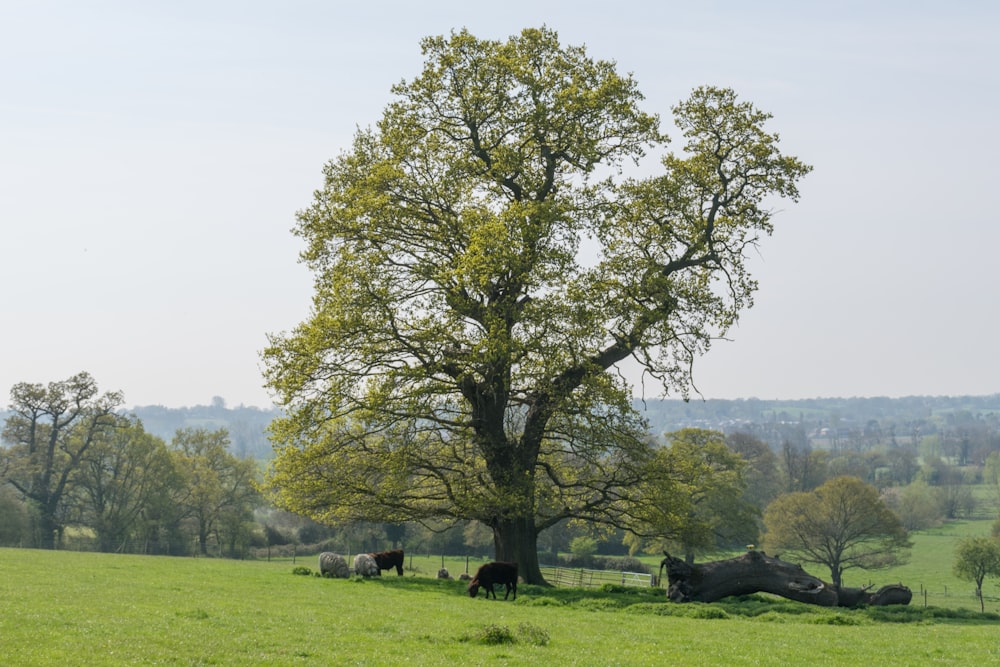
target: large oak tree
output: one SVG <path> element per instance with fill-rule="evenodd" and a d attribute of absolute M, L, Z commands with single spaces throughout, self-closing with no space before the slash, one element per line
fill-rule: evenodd
<path fill-rule="evenodd" d="M 67 521 L 67 509 L 77 479 L 90 451 L 119 425 L 119 419 L 115 411 L 124 399 L 120 391 L 100 394 L 96 382 L 90 374 L 81 372 L 65 380 L 46 384 L 18 383 L 10 391 L 12 415 L 5 422 L 1 439 L 10 446 L 0 452 L 6 479 L 30 504 L 37 514 L 38 546 L 49 549 L 57 548 Z"/>
<path fill-rule="evenodd" d="M 302 258 L 316 276 L 311 316 L 292 331 L 272 336 L 264 355 L 266 379 L 287 414 L 271 426 L 277 454 L 267 482 L 278 505 L 322 521 L 474 519 L 492 528 L 498 559 L 517 561 L 525 581 L 542 582 L 535 545 L 539 531 L 570 518 L 628 524 L 633 496 L 651 453 L 642 422 L 630 406 L 631 389 L 616 366 L 631 358 L 666 390 L 688 395 L 692 360 L 732 326 L 758 287 L 746 270 L 745 255 L 772 230 L 770 201 L 798 197 L 797 182 L 810 167 L 778 151 L 778 137 L 763 128 L 770 116 L 725 89 L 701 87 L 672 109 L 685 142 L 682 154 L 665 153 L 654 175 L 627 177 L 621 170 L 666 146 L 658 116 L 640 110 L 642 96 L 634 79 L 577 47 L 562 46 L 553 30 L 529 28 L 505 41 L 480 40 L 465 31 L 423 40 L 423 73 L 392 88 L 395 96 L 376 126 L 358 130 L 351 147 L 325 166 L 325 182 L 294 231 L 307 243 Z"/>

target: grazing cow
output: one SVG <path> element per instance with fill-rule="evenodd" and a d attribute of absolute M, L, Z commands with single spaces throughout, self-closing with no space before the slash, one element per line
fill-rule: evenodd
<path fill-rule="evenodd" d="M 476 597 L 480 587 L 485 587 L 487 591 L 487 600 L 491 594 L 497 599 L 494 586 L 500 584 L 505 585 L 505 601 L 512 590 L 514 594 L 513 599 L 516 601 L 518 576 L 518 563 L 500 562 L 490 562 L 480 566 L 468 587 L 469 597 Z"/>
<path fill-rule="evenodd" d="M 357 575 L 367 578 L 375 576 L 380 576 L 380 571 L 377 564 L 370 554 L 361 553 L 356 555 L 354 562 L 354 570 Z"/>
<path fill-rule="evenodd" d="M 403 576 L 404 551 L 400 549 L 395 550 L 373 553 L 368 554 L 374 559 L 380 570 L 388 570 L 395 568 L 398 576 Z"/>
<path fill-rule="evenodd" d="M 330 552 L 322 552 L 319 556 L 319 567 L 321 576 L 326 577 L 345 578 L 349 578 L 350 574 L 349 568 L 343 556 Z"/>

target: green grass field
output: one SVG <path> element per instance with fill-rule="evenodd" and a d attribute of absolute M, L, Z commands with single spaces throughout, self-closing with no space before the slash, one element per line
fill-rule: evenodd
<path fill-rule="evenodd" d="M 401 578 L 391 575 L 375 580 L 335 580 L 294 574 L 290 561 L 234 561 L 0 549 L 0 665 L 458 665 L 800 665 L 804 664 L 941 665 L 1000 664 L 1000 615 L 976 613 L 955 594 L 944 599 L 958 604 L 923 608 L 922 599 L 907 607 L 860 610 L 834 610 L 757 597 L 708 605 L 667 603 L 661 591 L 636 589 L 608 592 L 521 586 L 517 603 L 468 598 L 461 582 L 434 580 L 440 557 L 414 557 L 412 570 Z M 949 578 L 952 549 L 933 546 L 950 534 L 946 528 L 938 535 L 926 535 L 926 546 L 946 559 Z M 916 557 L 908 566 L 914 576 L 935 577 Z M 464 571 L 464 559 L 444 563 L 454 575 Z M 959 523 L 948 527 L 957 534 L 975 528 Z M 312 558 L 298 558 L 296 565 L 316 568 Z M 877 582 L 889 581 L 881 571 L 871 577 Z"/>
<path fill-rule="evenodd" d="M 972 521 L 954 521 L 937 528 L 910 534 L 914 544 L 908 563 L 883 571 L 869 572 L 854 570 L 848 572 L 846 583 L 852 586 L 860 586 L 872 581 L 878 586 L 889 583 L 902 582 L 914 591 L 913 605 L 923 605 L 925 596 L 927 605 L 952 608 L 979 609 L 979 601 L 975 594 L 975 585 L 971 582 L 959 580 L 951 571 L 956 547 L 961 538 L 972 536 L 990 536 L 993 520 Z M 1000 612 L 1000 580 L 988 579 L 982 585 L 986 611 Z"/>

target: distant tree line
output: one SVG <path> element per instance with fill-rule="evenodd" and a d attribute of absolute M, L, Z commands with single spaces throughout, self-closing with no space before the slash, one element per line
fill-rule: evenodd
<path fill-rule="evenodd" d="M 3 421 L 0 455 L 0 546 L 97 549 L 101 551 L 183 555 L 204 554 L 244 557 L 276 549 L 326 548 L 350 553 L 402 546 L 415 553 L 487 556 L 493 548 L 492 531 L 475 521 L 431 521 L 398 523 L 355 521 L 330 526 L 277 509 L 258 493 L 259 472 L 270 451 L 254 457 L 275 410 L 229 409 L 219 397 L 209 406 L 175 409 L 153 406 L 124 413 L 119 392 L 100 393 L 92 376 L 83 372 L 59 383 L 14 385 Z M 987 485 L 1000 505 L 1000 431 L 993 411 L 930 410 L 911 437 L 893 437 L 901 416 L 882 405 L 884 419 L 866 421 L 857 437 L 823 438 L 811 423 L 809 439 L 787 438 L 776 444 L 759 436 L 767 424 L 748 423 L 745 430 L 684 427 L 653 436 L 652 482 L 629 497 L 631 527 L 564 521 L 544 533 L 538 543 L 541 562 L 582 565 L 664 550 L 692 559 L 753 544 L 772 544 L 809 558 L 810 544 L 794 544 L 786 531 L 793 518 L 824 515 L 832 490 L 861 499 L 883 530 L 867 541 L 882 550 L 857 560 L 861 567 L 888 561 L 892 552 L 906 547 L 905 531 L 929 527 L 951 518 L 985 516 L 994 510 L 972 491 L 973 485 Z M 839 429 L 859 422 L 852 414 L 826 421 Z M 837 580 L 844 572 L 839 559 L 829 565 Z M 229 429 L 235 427 L 245 435 L 238 446 Z"/>
<path fill-rule="evenodd" d="M 110 552 L 132 552 L 158 554 L 207 554 L 212 546 L 218 553 L 235 554 L 246 548 L 253 530 L 253 510 L 261 503 L 255 484 L 259 469 L 253 459 L 240 459 L 232 454 L 226 429 L 187 428 L 178 430 L 169 442 L 146 431 L 140 418 L 118 412 L 123 397 L 117 392 L 100 393 L 92 376 L 83 372 L 64 381 L 41 384 L 19 383 L 11 391 L 11 409 L 3 424 L 0 454 L 0 545 L 53 548 L 75 545 Z"/>

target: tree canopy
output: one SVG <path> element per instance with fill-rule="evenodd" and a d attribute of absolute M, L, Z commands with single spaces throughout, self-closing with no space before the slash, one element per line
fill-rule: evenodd
<path fill-rule="evenodd" d="M 642 95 L 634 78 L 618 73 L 613 62 L 590 59 L 582 47 L 562 46 L 554 30 L 526 29 L 505 41 L 481 40 L 464 31 L 423 40 L 423 73 L 393 87 L 394 99 L 375 126 L 358 130 L 351 147 L 325 166 L 325 182 L 311 206 L 299 213 L 295 231 L 305 242 L 302 259 L 315 275 L 312 313 L 292 331 L 271 336 L 264 354 L 266 379 L 287 414 L 270 428 L 277 452 L 267 482 L 278 505 L 323 521 L 475 519 L 492 528 L 498 558 L 517 561 L 527 582 L 541 582 L 535 547 L 538 532 L 569 518 L 628 524 L 631 497 L 651 455 L 644 424 L 630 405 L 631 388 L 616 366 L 630 357 L 666 390 L 688 395 L 693 360 L 734 324 L 758 287 L 745 266 L 746 254 L 772 230 L 770 200 L 798 197 L 797 182 L 811 168 L 778 150 L 778 136 L 763 128 L 770 117 L 726 88 L 700 87 L 672 110 L 685 141 L 682 154 L 666 153 L 653 176 L 629 177 L 622 170 L 667 145 L 658 116 L 641 110 Z"/>
<path fill-rule="evenodd" d="M 632 524 L 633 533 L 625 539 L 632 545 L 636 544 L 640 535 L 646 535 L 645 543 L 653 551 L 681 551 L 692 563 L 696 553 L 757 541 L 759 510 L 744 498 L 746 461 L 726 445 L 725 437 L 721 432 L 694 428 L 686 428 L 666 435 L 669 444 L 657 449 L 635 496 L 631 501 L 635 506 L 632 513 L 639 519 Z"/>
<path fill-rule="evenodd" d="M 81 372 L 63 381 L 51 382 L 46 385 L 31 383 L 17 383 L 10 391 L 12 413 L 5 423 L 2 438 L 11 446 L 1 453 L 6 480 L 30 502 L 38 517 L 38 541 L 42 548 L 55 548 L 68 521 L 67 514 L 74 480 L 91 448 L 119 424 L 115 411 L 124 399 L 120 391 L 100 394 L 96 382 L 89 373 Z"/>
<path fill-rule="evenodd" d="M 844 571 L 850 568 L 874 569 L 895 564 L 903 551 L 912 546 L 899 518 L 885 505 L 875 488 L 854 477 L 842 476 L 829 480 L 811 492 L 796 492 L 780 496 L 769 505 L 764 514 L 766 544 L 769 550 L 782 550 L 803 561 L 829 567 L 833 584 L 840 588 Z"/>

